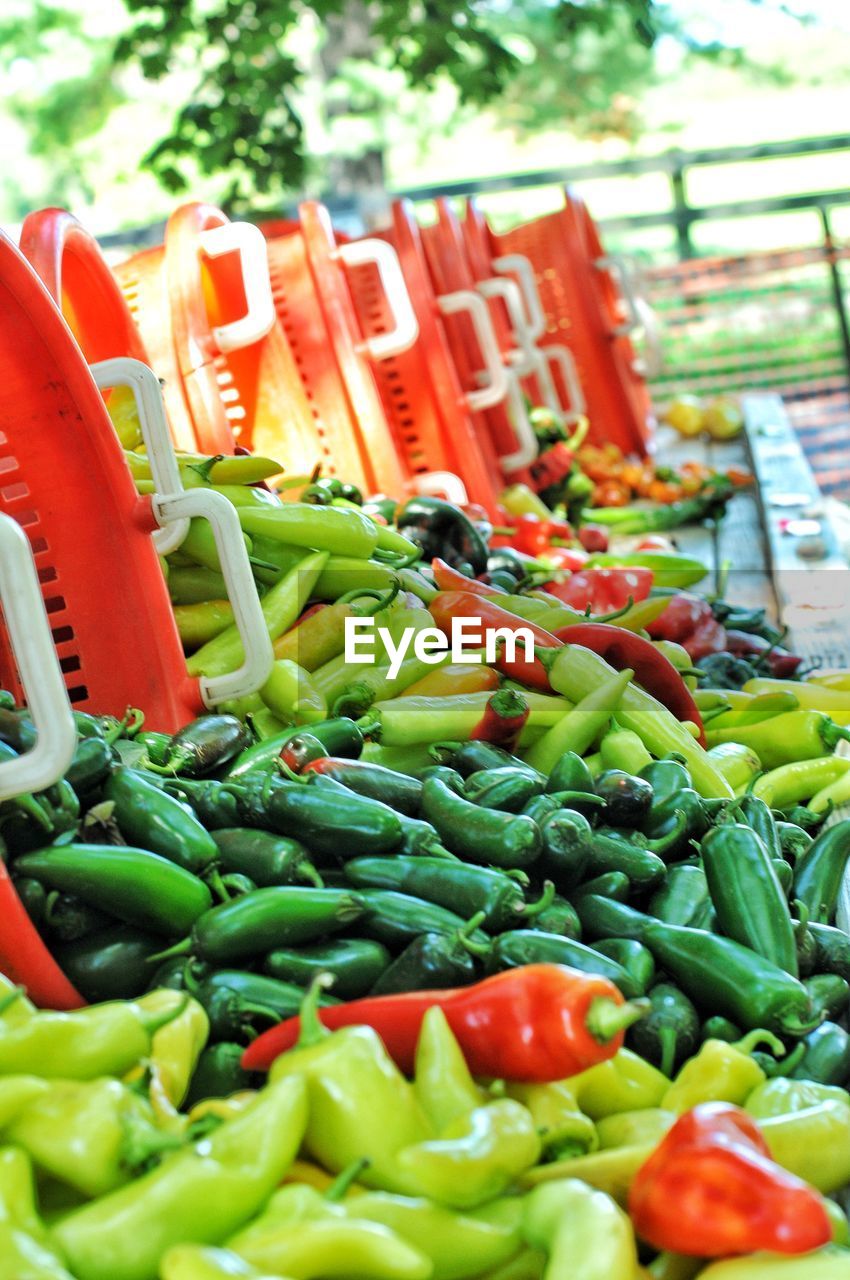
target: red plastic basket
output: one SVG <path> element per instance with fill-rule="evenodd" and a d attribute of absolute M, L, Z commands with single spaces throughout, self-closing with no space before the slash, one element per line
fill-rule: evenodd
<path fill-rule="evenodd" d="M 546 331 L 539 340 L 544 347 L 556 342 L 568 345 L 574 356 L 590 419 L 590 437 L 595 443 L 614 442 L 625 452 L 647 453 L 654 424 L 644 383 L 635 367 L 635 354 L 627 336 L 613 332 L 611 316 L 600 300 L 598 275 L 587 239 L 587 218 L 574 201 L 558 211 L 541 217 L 502 234 L 490 233 L 498 256 L 519 254 L 531 261 L 546 320 Z M 568 398 L 568 389 L 558 368 L 553 371 L 560 396 Z"/>
<path fill-rule="evenodd" d="M 32 268 L 7 239 L 0 237 L 0 363 L 4 375 L 0 396 L 0 509 L 24 527 L 32 547 L 47 611 L 71 702 L 81 709 L 122 715 L 128 705 L 140 705 L 151 727 L 173 732 L 204 709 L 204 684 L 187 676 L 182 650 L 152 534 L 170 514 L 162 504 L 170 502 L 176 519 L 206 512 L 190 510 L 198 490 L 182 495 L 185 509 L 178 512 L 179 480 L 163 498 L 138 497 L 96 382 L 59 311 Z M 5 645 L 0 664 L 11 691 L 19 696 L 22 690 Z M 118 384 L 107 366 L 100 366 L 102 386 Z M 159 391 L 149 370 L 138 364 L 137 370 Z M 212 511 L 218 522 L 221 508 L 215 502 Z M 251 576 L 245 560 L 243 578 Z"/>
<path fill-rule="evenodd" d="M 512 322 L 511 333 L 518 335 L 522 364 L 532 370 L 523 380 L 523 389 L 533 404 L 544 405 L 560 416 L 565 423 L 577 422 L 584 414 L 586 406 L 572 354 L 564 344 L 536 345 L 547 327 L 531 264 L 523 255 L 496 257 L 487 221 L 474 199 L 469 197 L 461 226 L 463 238 L 472 269 L 482 291 L 502 301 L 502 316 Z M 553 365 L 560 370 L 562 384 L 568 393 L 564 400 L 559 394 L 552 373 Z M 513 285 L 514 293 L 502 294 L 500 286 Z"/>
<path fill-rule="evenodd" d="M 397 496 L 407 491 L 411 475 L 396 452 L 350 292 L 345 268 L 326 210 L 312 201 L 299 207 L 299 231 L 268 241 L 268 254 L 272 293 L 279 324 L 293 355 L 301 383 L 309 401 L 315 426 L 315 461 L 320 461 L 327 473 L 341 476 L 370 492 L 382 491 Z"/>
<path fill-rule="evenodd" d="M 155 371 L 165 382 L 166 402 L 176 443 L 181 447 L 211 453 L 229 453 L 252 433 L 251 399 L 262 342 L 274 324 L 263 236 L 251 223 L 233 223 L 216 207 L 195 202 L 177 208 L 167 222 L 165 244 L 142 252 L 116 268 L 116 275 L 150 353 Z"/>

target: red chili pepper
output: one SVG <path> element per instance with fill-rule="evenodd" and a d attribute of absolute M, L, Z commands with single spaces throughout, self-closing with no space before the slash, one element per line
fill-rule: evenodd
<path fill-rule="evenodd" d="M 778 645 L 773 645 L 762 636 L 727 628 L 726 633 L 726 650 L 737 657 L 761 656 L 765 658 L 770 667 L 772 675 L 782 678 L 792 677 L 803 660 L 802 655 L 797 655 Z"/>
<path fill-rule="evenodd" d="M 652 570 L 641 567 L 624 568 L 596 568 L 574 573 L 565 583 L 547 583 L 545 589 L 569 606 L 579 610 L 591 609 L 593 613 L 608 612 L 626 607 L 630 597 L 635 601 L 646 599 L 649 595 L 653 582 Z"/>
<path fill-rule="evenodd" d="M 545 554 L 545 559 L 561 569 L 573 573 L 577 573 L 583 570 L 588 558 L 588 553 L 582 549 L 570 548 L 550 547 Z"/>
<path fill-rule="evenodd" d="M 624 1003 L 621 993 L 608 979 L 554 964 L 535 964 L 499 973 L 469 987 L 366 998 L 319 1010 L 321 1023 L 332 1030 L 351 1025 L 366 1024 L 376 1029 L 392 1058 L 404 1072 L 412 1073 L 422 1019 L 428 1008 L 437 1005 L 443 1010 L 473 1075 L 534 1083 L 545 1083 L 566 1078 L 612 1057 L 622 1045 L 625 1029 L 644 1014 L 643 1002 Z M 296 1045 L 301 1019 L 294 1016 L 263 1033 L 244 1052 L 241 1064 L 248 1070 L 266 1070 L 277 1056 Z"/>
<path fill-rule="evenodd" d="M 590 553 L 608 552 L 609 542 L 609 531 L 601 525 L 589 523 L 581 526 L 578 530 L 578 538 L 583 548 Z"/>
<path fill-rule="evenodd" d="M 528 702 L 519 691 L 503 688 L 495 692 L 488 700 L 483 717 L 470 736 L 472 740 L 479 740 L 500 746 L 509 751 L 513 750 L 528 719 L 530 711 Z"/>
<path fill-rule="evenodd" d="M 570 446 L 572 442 L 559 441 L 539 455 L 531 465 L 530 471 L 536 491 L 552 487 L 567 477 L 572 469 L 574 458 L 574 452 Z"/>
<path fill-rule="evenodd" d="M 702 622 L 690 636 L 684 636 L 680 642 L 694 662 L 710 653 L 723 652 L 726 648 L 726 632 L 724 627 L 712 617 Z"/>
<path fill-rule="evenodd" d="M 503 588 L 490 584 L 483 583 L 476 579 L 470 579 L 448 564 L 440 558 L 434 558 L 431 563 L 435 584 L 443 592 L 462 591 L 489 597 L 495 594 L 508 594 Z"/>
<path fill-rule="evenodd" d="M 67 1010 L 82 1007 L 86 1003 L 62 972 L 37 932 L 14 888 L 4 863 L 0 862 L 0 918 L 4 922 L 0 934 L 0 968 L 7 977 L 24 987 L 34 1003 L 41 1007 L 59 1010 Z"/>
<path fill-rule="evenodd" d="M 566 643 L 582 645 L 603 657 L 618 670 L 634 668 L 636 681 L 681 721 L 693 721 L 700 729 L 699 741 L 703 747 L 707 746 L 700 712 L 691 694 L 674 665 L 647 640 L 638 634 L 625 631 L 621 628 L 601 623 L 588 623 L 567 627 L 555 633 L 556 637 Z"/>
<path fill-rule="evenodd" d="M 537 625 L 517 617 L 493 602 L 468 591 L 442 592 L 430 603 L 429 608 L 436 625 L 447 637 L 451 636 L 452 621 L 456 618 L 477 619 L 482 623 L 482 639 L 498 630 L 514 632 L 527 629 L 534 636 L 535 644 L 545 648 L 558 648 L 561 643 L 552 633 Z M 519 656 L 511 663 L 501 655 L 495 664 L 500 671 L 538 689 L 548 691 L 550 687 L 547 673 L 539 659 L 529 663 Z"/>
<path fill-rule="evenodd" d="M 571 525 L 564 521 L 542 519 L 534 514 L 527 513 L 513 518 L 515 529 L 512 539 L 512 545 L 517 549 L 533 556 L 545 555 L 554 539 L 573 540 L 573 531 Z"/>
<path fill-rule="evenodd" d="M 647 629 L 652 639 L 662 639 L 681 643 L 687 637 L 693 634 L 701 623 L 713 619 L 711 605 L 703 598 L 690 593 L 680 592 L 673 596 L 663 613 L 656 619 L 647 625 Z"/>
<path fill-rule="evenodd" d="M 700 1257 L 721 1257 L 764 1250 L 786 1254 L 804 1253 L 828 1244 L 833 1234 L 823 1200 L 813 1188 L 772 1161 L 757 1127 L 740 1109 L 725 1103 L 706 1103 L 680 1117 L 636 1175 L 629 1194 L 629 1213 L 638 1235 L 655 1248 Z"/>

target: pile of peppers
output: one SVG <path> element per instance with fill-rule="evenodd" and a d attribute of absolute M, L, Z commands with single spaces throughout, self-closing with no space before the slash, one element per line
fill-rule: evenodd
<path fill-rule="evenodd" d="M 284 1280 L 340 1280 L 353 1275 L 385 1280 L 501 1280 L 506 1276 L 542 1280 L 667 1280 L 684 1275 L 713 1280 L 776 1280 L 802 1273 L 814 1280 L 841 1280 L 850 1262 L 848 1221 L 827 1194 L 848 1177 L 849 1095 L 808 1081 L 766 1080 L 748 1048 L 710 1039 L 673 1081 L 620 1045 L 625 1017 L 594 1050 L 573 1033 L 582 1018 L 603 1023 L 618 1006 L 612 985 L 553 964 L 493 977 L 470 989 L 408 998 L 398 1022 L 377 1012 L 400 1007 L 397 996 L 373 1000 L 372 1020 L 340 1019 L 331 1031 L 319 1007 L 322 977 L 310 984 L 287 1048 L 276 1044 L 266 1075 L 245 1073 L 234 1091 L 220 1091 L 205 1059 L 210 1020 L 193 997 L 163 988 L 132 1002 L 112 1002 L 66 1013 L 37 1011 L 20 990 L 0 976 L 0 1269 L 13 1280 Z M 492 1045 L 500 1028 L 512 1036 L 495 1078 Z M 546 1014 L 561 1030 L 543 1033 Z"/>

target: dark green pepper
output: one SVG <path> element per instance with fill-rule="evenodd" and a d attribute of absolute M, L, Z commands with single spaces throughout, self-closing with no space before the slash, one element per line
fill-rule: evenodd
<path fill-rule="evenodd" d="M 802 901 L 808 910 L 811 920 L 817 923 L 830 924 L 834 916 L 838 896 L 850 853 L 850 819 L 846 819 L 820 833 L 809 849 L 801 855 L 796 864 L 792 891 L 794 899 Z"/>
<path fill-rule="evenodd" d="M 51 938 L 59 943 L 73 942 L 91 933 L 108 927 L 112 922 L 107 914 L 71 895 L 54 891 L 48 894 L 44 919 L 44 925 Z"/>
<path fill-rule="evenodd" d="M 641 769 L 638 776 L 651 785 L 654 796 L 655 805 L 680 791 L 694 788 L 691 776 L 683 763 L 672 759 L 662 759 L 651 762 Z"/>
<path fill-rule="evenodd" d="M 796 943 L 788 904 L 773 863 L 762 841 L 749 827 L 736 823 L 714 828 L 704 839 L 701 846 L 704 868 L 713 905 L 724 934 L 752 950 L 793 977 L 798 973 Z"/>
<path fill-rule="evenodd" d="M 458 863 L 450 864 L 439 858 L 397 856 L 392 858 L 362 857 L 346 863 L 346 876 L 356 888 L 369 887 L 396 890 L 455 911 L 465 918 L 480 914 L 482 927 L 491 932 L 517 927 L 532 917 L 551 901 L 551 893 L 546 895 L 539 905 L 529 905 L 517 880 L 495 869 Z"/>
<path fill-rule="evenodd" d="M 595 789 L 597 796 L 605 801 L 607 821 L 614 826 L 633 828 L 640 827 L 647 816 L 653 803 L 653 790 L 650 784 L 644 780 L 619 770 L 611 769 L 603 772 L 595 779 Z"/>
<path fill-rule="evenodd" d="M 304 988 L 268 976 L 234 970 L 219 970 L 188 988 L 193 997 L 203 1006 L 210 1020 L 210 1037 L 214 1040 L 250 1040 L 261 1026 L 297 1015 L 304 996 Z M 335 999 L 322 995 L 319 1003 L 324 1006 L 338 1003 Z"/>
<path fill-rule="evenodd" d="M 135 743 L 144 747 L 148 760 L 152 765 L 160 767 L 165 764 L 172 739 L 170 735 L 160 732 L 143 730 L 134 738 Z"/>
<path fill-rule="evenodd" d="M 771 859 L 777 860 L 783 858 L 783 852 L 775 819 L 772 811 L 764 801 L 753 795 L 745 795 L 739 799 L 735 807 L 740 816 L 740 821 L 751 828 L 761 839 Z"/>
<path fill-rule="evenodd" d="M 161 946 L 161 939 L 127 925 L 115 925 L 100 931 L 88 934 L 79 940 L 55 947 L 54 954 L 59 966 L 73 985 L 88 1002 L 95 1003 L 120 999 L 130 999 L 144 992 L 148 987 L 151 975 L 150 959 Z"/>
<path fill-rule="evenodd" d="M 585 973 L 599 974 L 613 982 L 627 999 L 633 999 L 642 994 L 636 981 L 625 968 L 604 954 L 575 940 L 532 929 L 501 934 L 484 953 L 487 972 L 494 973 L 505 969 L 540 963 L 565 965 Z"/>
<path fill-rule="evenodd" d="M 850 996 L 850 982 L 836 974 L 822 973 L 805 978 L 803 984 L 808 992 L 815 1012 L 820 1012 L 825 1019 L 835 1020 L 846 1013 Z"/>
<path fill-rule="evenodd" d="M 795 940 L 797 953 L 798 973 L 802 979 L 815 973 L 818 968 L 818 946 L 811 925 L 806 925 L 802 920 L 794 921 Z"/>
<path fill-rule="evenodd" d="M 575 900 L 585 934 L 591 938 L 613 936 L 632 937 L 649 947 L 657 962 L 698 1007 L 707 1007 L 741 1024 L 748 1030 L 763 1027 L 780 1035 L 803 1035 L 817 1025 L 805 987 L 794 977 L 737 942 L 702 930 L 665 924 L 624 905 L 591 895 Z"/>
<path fill-rule="evenodd" d="M 344 1000 L 352 1000 L 366 995 L 391 963 L 390 953 L 382 944 L 374 940 L 359 938 L 344 938 L 292 948 L 276 948 L 266 956 L 263 967 L 265 972 L 276 979 L 306 988 L 319 973 L 330 973 L 334 979 L 332 994 Z"/>
<path fill-rule="evenodd" d="M 825 1021 L 806 1036 L 802 1042 L 805 1047 L 803 1056 L 788 1073 L 790 1079 L 811 1080 L 821 1084 L 845 1086 L 850 1078 L 850 1036 L 844 1028 L 831 1021 Z"/>
<path fill-rule="evenodd" d="M 728 1043 L 735 1043 L 743 1038 L 743 1033 L 737 1025 L 725 1017 L 714 1015 L 706 1020 L 702 1025 L 700 1035 L 703 1042 L 710 1039 L 721 1040 Z"/>
<path fill-rule="evenodd" d="M 201 823 L 183 803 L 151 783 L 141 772 L 122 766 L 114 771 L 103 789 L 104 798 L 114 804 L 113 816 L 126 841 L 157 853 L 194 874 L 202 875 L 212 868 L 218 858 L 216 843 Z"/>
<path fill-rule="evenodd" d="M 518 814 L 528 802 L 543 791 L 543 782 L 534 778 L 524 771 L 507 765 L 496 769 L 479 771 L 470 775 L 465 781 L 464 792 L 466 798 L 483 807 Z"/>
<path fill-rule="evenodd" d="M 379 995 L 412 991 L 448 989 L 469 984 L 475 981 L 478 975 L 475 961 L 464 941 L 468 931 L 474 931 L 477 916 L 456 932 L 448 934 L 427 932 L 411 940 L 400 954 L 376 981 L 370 994 Z"/>
<path fill-rule="evenodd" d="M 579 885 L 574 891 L 572 897 L 574 903 L 581 897 L 589 895 L 596 895 L 619 902 L 626 903 L 631 895 L 632 886 L 628 876 L 622 872 L 612 871 L 595 877 Z"/>
<path fill-rule="evenodd" d="M 272 777 L 245 775 L 235 784 L 222 784 L 235 794 L 243 823 L 301 840 L 313 852 L 335 860 L 351 858 L 360 854 L 393 852 L 402 842 L 402 828 L 398 816 L 387 806 L 360 796 L 329 778 L 316 778 L 309 786 Z"/>
<path fill-rule="evenodd" d="M 561 809 L 543 818 L 539 825 L 543 848 L 541 864 L 544 873 L 552 879 L 560 892 L 567 892 L 580 883 L 590 863 L 592 831 L 586 819 L 579 812 L 568 809 Z"/>
<path fill-rule="evenodd" d="M 225 1098 L 232 1094 L 256 1087 L 259 1078 L 256 1074 L 245 1071 L 240 1065 L 245 1045 L 228 1042 L 221 1042 L 207 1047 L 201 1054 L 192 1077 L 184 1105 L 187 1110 L 208 1098 Z"/>
<path fill-rule="evenodd" d="M 488 555 L 487 544 L 470 519 L 456 506 L 440 499 L 424 495 L 416 495 L 397 509 L 395 519 L 398 530 L 420 547 L 424 560 L 429 561 L 440 557 L 453 567 L 474 577 L 486 571 Z"/>
<path fill-rule="evenodd" d="M 199 959 L 215 964 L 224 964 L 247 957 L 262 955 L 281 945 L 296 945 L 302 942 L 314 942 L 332 933 L 338 933 L 362 917 L 366 908 L 360 897 L 338 889 L 284 886 L 275 886 L 255 890 L 206 911 L 196 922 L 190 936 L 160 957 L 190 953 Z"/>
<path fill-rule="evenodd" d="M 805 831 L 810 833 L 819 831 L 828 817 L 830 812 L 828 808 L 818 814 L 803 806 L 796 805 L 782 811 L 785 821 L 800 827 Z"/>
<path fill-rule="evenodd" d="M 669 868 L 665 880 L 649 901 L 648 912 L 664 922 L 679 925 L 693 925 L 710 901 L 708 885 L 704 870 L 699 865 L 679 864 Z"/>
<path fill-rule="evenodd" d="M 794 863 L 806 853 L 813 843 L 813 837 L 796 824 L 783 821 L 778 821 L 776 826 L 783 857 Z"/>
<path fill-rule="evenodd" d="M 103 783 L 108 777 L 113 764 L 113 748 L 101 737 L 92 736 L 78 741 L 71 764 L 65 774 L 65 779 L 79 796 L 86 796 Z"/>
<path fill-rule="evenodd" d="M 228 780 L 234 780 L 255 772 L 275 774 L 277 770 L 279 758 L 286 747 L 301 731 L 298 727 L 292 727 L 241 752 L 227 768 Z M 325 749 L 325 755 L 358 759 L 363 749 L 363 736 L 355 722 L 343 716 L 309 725 L 309 735 L 320 742 Z"/>
<path fill-rule="evenodd" d="M 522 813 L 529 817 L 539 825 L 547 817 L 565 807 L 563 798 L 566 793 L 557 793 L 537 796 L 530 800 L 523 808 Z"/>
<path fill-rule="evenodd" d="M 387 804 L 399 813 L 414 817 L 418 815 L 421 803 L 422 785 L 419 780 L 381 765 L 364 761 L 325 756 L 307 767 L 305 771 L 307 775 L 314 773 L 322 777 L 329 777 L 360 795 Z"/>
<path fill-rule="evenodd" d="M 575 939 L 581 939 L 581 925 L 574 907 L 570 901 L 556 894 L 552 902 L 534 918 L 533 924 L 536 929 Z"/>
<path fill-rule="evenodd" d="M 231 761 L 241 752 L 250 746 L 252 740 L 250 732 L 242 721 L 231 715 L 221 714 L 212 714 L 199 717 L 178 731 L 171 739 L 163 767 L 171 771 L 193 777 L 200 777 L 210 773 Z"/>
<path fill-rule="evenodd" d="M 792 890 L 793 884 L 794 870 L 790 863 L 781 858 L 773 860 L 772 865 L 784 893 L 787 898 Z"/>
<path fill-rule="evenodd" d="M 647 837 L 653 841 L 662 840 L 677 830 L 680 815 L 684 816 L 684 824 L 675 842 L 664 850 L 668 860 L 687 855 L 691 841 L 701 839 L 710 828 L 712 819 L 706 803 L 692 787 L 683 789 L 665 797 L 653 805 L 643 825 L 643 830 Z"/>
<path fill-rule="evenodd" d="M 699 1043 L 700 1021 L 695 1007 L 691 1000 L 676 987 L 668 983 L 659 983 L 648 992 L 651 1007 L 646 1017 L 629 1029 L 628 1041 L 631 1048 L 660 1069 L 663 1074 L 671 1078 L 679 1064 L 694 1053 Z"/>
<path fill-rule="evenodd" d="M 597 795 L 593 776 L 583 758 L 575 752 L 567 751 L 560 757 L 549 775 L 546 787 L 547 792 L 575 791 L 593 796 Z"/>
<path fill-rule="evenodd" d="M 587 870 L 590 875 L 598 875 L 610 871 L 620 871 L 627 875 L 632 884 L 641 889 L 649 888 L 662 880 L 666 873 L 666 867 L 661 858 L 649 850 L 630 843 L 614 835 L 610 835 L 596 830 L 588 843 L 589 855 Z"/>
<path fill-rule="evenodd" d="M 541 835 L 536 823 L 525 815 L 508 814 L 474 805 L 455 792 L 440 778 L 432 776 L 423 781 L 422 816 L 434 826 L 446 848 L 468 861 L 512 869 L 523 868 L 537 860 L 541 850 Z"/>
<path fill-rule="evenodd" d="M 168 937 L 188 932 L 199 917 L 209 910 L 212 900 L 208 887 L 190 872 L 152 852 L 124 846 L 103 846 L 88 844 L 53 845 L 27 854 L 16 861 L 16 873 L 37 879 L 47 887 L 72 894 L 126 922 Z"/>
<path fill-rule="evenodd" d="M 816 951 L 813 972 L 837 974 L 850 982 L 850 937 L 843 930 L 811 922 L 807 927 L 815 943 Z"/>
<path fill-rule="evenodd" d="M 223 828 L 213 832 L 212 837 L 217 848 L 222 872 L 247 875 L 259 887 L 304 883 L 322 887 L 321 879 L 310 861 L 307 849 L 297 840 L 252 828 Z"/>
<path fill-rule="evenodd" d="M 219 829 L 235 827 L 239 826 L 239 807 L 236 796 L 215 780 L 196 781 L 180 778 L 172 781 L 163 779 L 158 782 L 151 778 L 153 785 L 158 785 L 166 792 L 186 802 L 207 831 L 212 832 Z"/>
<path fill-rule="evenodd" d="M 656 970 L 654 959 L 651 952 L 639 942 L 630 939 L 610 938 L 597 940 L 594 944 L 593 949 L 615 961 L 631 975 L 642 996 L 646 993 L 654 981 Z"/>
<path fill-rule="evenodd" d="M 447 754 L 446 762 L 464 778 L 481 771 L 505 767 L 521 769 L 530 777 L 538 779 L 545 786 L 547 777 L 500 747 L 478 739 L 457 744 L 453 744 Z"/>
<path fill-rule="evenodd" d="M 33 923 L 39 928 L 42 924 L 46 915 L 48 892 L 38 880 L 23 877 L 19 878 L 15 877 L 15 891 Z"/>
<path fill-rule="evenodd" d="M 365 889 L 357 891 L 356 898 L 366 911 L 358 926 L 358 932 L 383 943 L 392 951 L 399 951 L 424 933 L 455 935 L 464 929 L 466 923 L 463 918 L 451 910 L 393 890 L 379 889 Z M 472 936 L 473 941 L 487 944 L 488 936 L 478 929 Z"/>

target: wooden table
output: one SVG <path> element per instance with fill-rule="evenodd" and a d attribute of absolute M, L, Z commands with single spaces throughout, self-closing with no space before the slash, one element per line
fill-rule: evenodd
<path fill-rule="evenodd" d="M 752 468 L 758 481 L 754 489 L 736 494 L 719 526 L 687 527 L 676 532 L 675 540 L 682 553 L 696 556 L 711 566 L 716 579 L 722 565 L 728 564 L 725 595 L 734 604 L 766 608 L 771 616 L 789 627 L 789 644 L 811 664 L 826 667 L 850 665 L 850 573 L 829 521 L 819 489 L 779 397 L 767 393 L 744 396 L 745 434 L 730 442 L 684 439 L 667 427 L 659 430 L 657 454 L 660 461 L 674 465 L 694 459 L 721 470 L 731 467 Z"/>

